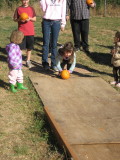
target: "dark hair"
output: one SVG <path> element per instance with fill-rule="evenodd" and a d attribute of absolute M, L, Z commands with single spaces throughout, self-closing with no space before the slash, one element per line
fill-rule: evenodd
<path fill-rule="evenodd" d="M 19 44 L 21 43 L 24 37 L 24 36 L 23 32 L 22 32 L 18 30 L 14 30 L 11 34 L 10 39 L 11 44 L 12 43 Z"/>
<path fill-rule="evenodd" d="M 118 30 L 115 34 L 115 37 L 120 39 L 120 32 Z"/>
<path fill-rule="evenodd" d="M 66 42 L 63 47 L 59 49 L 59 53 L 62 57 L 65 53 L 66 52 L 71 52 L 73 56 L 74 52 L 74 47 L 72 42 Z"/>

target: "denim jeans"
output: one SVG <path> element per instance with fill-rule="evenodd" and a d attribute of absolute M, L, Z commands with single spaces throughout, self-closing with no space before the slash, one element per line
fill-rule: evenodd
<path fill-rule="evenodd" d="M 50 39 L 51 41 L 51 64 L 52 66 L 56 65 L 56 61 L 55 60 L 57 52 L 57 44 L 60 28 L 61 22 L 60 20 L 56 21 L 58 20 L 54 21 L 56 20 L 49 20 L 43 19 L 43 49 L 42 62 L 48 62 L 49 47 Z M 51 35 L 51 40 L 50 38 Z"/>

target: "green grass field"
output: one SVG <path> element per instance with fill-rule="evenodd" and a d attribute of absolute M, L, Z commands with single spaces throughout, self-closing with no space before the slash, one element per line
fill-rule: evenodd
<path fill-rule="evenodd" d="M 24 83 L 29 89 L 25 91 L 17 92 L 19 93 L 14 94 L 9 91 L 8 74 L 7 60 L 7 56 L 5 51 L 5 47 L 9 42 L 9 37 L 12 30 L 17 29 L 17 23 L 13 22 L 12 18 L 8 17 L 4 18 L 0 18 L 0 66 L 0 129 L 0 154 L 1 160 L 21 160 L 25 159 L 30 160 L 62 160 L 67 159 L 64 155 L 64 151 L 59 148 L 57 144 L 56 140 L 54 140 L 53 133 L 49 126 L 43 111 L 42 103 L 36 92 L 33 87 L 29 79 L 30 72 L 32 72 L 27 69 L 23 69 L 24 75 Z M 110 50 L 113 45 L 113 38 L 116 30 L 120 30 L 120 18 L 110 17 L 92 17 L 90 20 L 90 27 L 89 40 L 91 55 L 89 56 L 82 52 L 77 52 L 77 65 L 81 64 L 87 69 L 92 72 L 93 75 L 98 76 L 104 79 L 108 83 L 113 80 Z M 41 50 L 42 44 L 41 40 L 42 36 L 41 29 L 41 18 L 37 16 L 37 20 L 35 23 L 35 29 L 36 33 L 35 38 L 35 48 L 32 54 L 32 59 L 39 59 L 38 54 L 41 54 Z M 72 34 L 69 21 L 66 26 L 66 30 L 64 32 L 60 32 L 59 43 L 63 44 L 67 41 L 73 41 Z M 115 89 L 120 93 L 120 89 L 116 88 Z"/>

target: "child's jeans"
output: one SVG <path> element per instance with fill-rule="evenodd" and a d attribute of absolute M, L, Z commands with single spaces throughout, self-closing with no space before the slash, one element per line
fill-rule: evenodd
<path fill-rule="evenodd" d="M 17 83 L 15 82 L 23 83 L 23 74 L 22 70 L 10 70 L 9 73 L 8 78 L 9 76 L 9 83 L 10 83 L 14 85 Z"/>

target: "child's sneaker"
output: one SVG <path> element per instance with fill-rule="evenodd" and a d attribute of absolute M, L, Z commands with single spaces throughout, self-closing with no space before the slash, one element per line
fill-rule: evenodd
<path fill-rule="evenodd" d="M 31 62 L 32 61 L 26 61 L 26 65 L 29 69 L 30 68 L 32 67 Z"/>
<path fill-rule="evenodd" d="M 56 72 L 58 72 L 59 71 L 57 67 L 55 66 L 51 66 L 51 69 L 55 71 Z"/>
<path fill-rule="evenodd" d="M 120 87 L 120 83 L 117 83 L 116 87 Z"/>
<path fill-rule="evenodd" d="M 111 85 L 116 85 L 118 83 L 115 81 L 110 82 Z"/>

